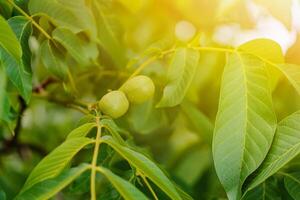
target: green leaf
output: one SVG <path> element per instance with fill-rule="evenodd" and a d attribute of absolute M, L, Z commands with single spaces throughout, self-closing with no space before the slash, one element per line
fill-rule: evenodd
<path fill-rule="evenodd" d="M 276 65 L 281 72 L 285 75 L 288 80 L 296 90 L 298 93 L 299 95 L 300 93 L 300 67 L 299 65 L 291 64 L 283 64 L 279 65 Z"/>
<path fill-rule="evenodd" d="M 243 200 L 281 200 L 281 197 L 276 180 L 277 179 L 271 178 L 270 178 L 259 185 L 252 190 L 247 193 L 242 199 Z"/>
<path fill-rule="evenodd" d="M 23 192 L 22 192 L 14 199 L 19 200 L 29 200 L 27 199 L 34 200 L 40 200 L 49 199 L 68 185 L 89 168 L 89 165 L 85 164 L 81 164 L 80 166 L 69 169 L 58 176 L 54 178 L 43 181 L 36 184 L 27 190 Z"/>
<path fill-rule="evenodd" d="M 174 175 L 185 183 L 186 185 L 191 186 L 196 185 L 199 180 L 202 176 L 205 176 L 205 171 L 206 173 L 208 169 L 213 166 L 212 159 L 211 151 L 210 147 L 202 145 L 200 146 L 198 142 L 195 146 L 195 143 L 194 146 L 183 153 L 181 153 L 180 158 L 174 162 L 175 164 L 175 169 L 172 168 L 172 174 Z M 184 141 L 184 139 L 181 140 Z"/>
<path fill-rule="evenodd" d="M 87 123 L 85 124 L 84 124 L 71 131 L 68 136 L 67 139 L 72 139 L 77 138 L 86 137 L 86 136 L 91 130 L 92 129 L 98 125 L 95 123 Z"/>
<path fill-rule="evenodd" d="M 86 6 L 86 0 L 76 0 L 70 1 L 62 0 L 58 0 L 58 3 L 60 3 L 65 7 L 66 7 L 74 13 L 74 14 L 78 19 L 79 22 L 82 23 L 83 27 L 85 27 L 86 31 L 88 34 L 92 39 L 94 41 L 97 36 L 97 30 L 96 23 L 91 10 Z"/>
<path fill-rule="evenodd" d="M 111 137 L 109 136 L 105 136 L 103 137 L 102 137 L 101 141 L 109 145 L 110 146 L 118 153 L 123 157 L 132 165 L 139 171 L 141 172 L 160 188 L 163 191 L 171 198 L 175 200 L 179 200 L 181 199 L 175 187 L 165 174 L 162 171 L 158 166 L 148 158 L 142 154 L 132 150 L 129 148 L 119 144 Z"/>
<path fill-rule="evenodd" d="M 276 117 L 273 110 L 271 93 L 266 69 L 264 63 L 252 56 L 235 53 L 229 55 L 223 74 L 218 111 L 215 126 L 213 142 L 213 155 L 217 174 L 227 193 L 228 198 L 231 200 L 239 199 L 241 195 L 241 187 L 245 180 L 253 171 L 257 169 L 264 159 L 271 145 L 275 131 L 276 123 Z"/>
<path fill-rule="evenodd" d="M 172 61 L 169 67 L 167 76 L 168 82 L 164 90 L 162 98 L 156 107 L 171 107 L 180 104 L 184 97 L 192 81 L 196 71 L 199 58 L 199 52 L 194 50 L 185 48 L 181 48 L 176 51 L 173 56 Z"/>
<path fill-rule="evenodd" d="M 0 46 L 5 49 L 8 53 L 8 54 L 12 55 L 14 59 L 18 60 L 20 59 L 22 55 L 22 51 L 21 46 L 18 41 L 14 33 L 6 21 L 1 15 L 0 17 Z"/>
<path fill-rule="evenodd" d="M 147 200 L 148 198 L 133 185 L 129 182 L 116 175 L 110 171 L 110 170 L 103 167 L 97 167 L 97 171 L 101 172 L 112 184 L 115 187 L 125 200 Z"/>
<path fill-rule="evenodd" d="M 166 111 L 162 109 L 156 109 L 155 106 L 156 101 L 153 99 L 149 100 L 144 103 L 135 105 L 130 108 L 130 111 L 127 118 L 129 123 L 132 128 L 132 130 L 139 133 L 140 134 L 150 134 L 157 130 L 158 130 L 163 127 L 169 125 L 169 122 L 167 118 Z"/>
<path fill-rule="evenodd" d="M 81 41 L 80 40 L 76 35 L 69 30 L 64 28 L 56 28 L 52 33 L 53 39 L 57 41 L 63 46 L 65 47 L 67 51 L 78 63 L 78 64 L 83 65 L 83 66 L 88 64 L 89 62 L 88 57 L 85 52 Z"/>
<path fill-rule="evenodd" d="M 5 39 L 13 45 L 12 48 L 16 48 L 16 49 L 20 48 L 20 55 L 17 55 L 17 57 L 9 52 L 9 50 L 4 46 L 0 47 L 0 53 L 4 67 L 6 68 L 7 75 L 12 82 L 18 90 L 21 95 L 25 100 L 28 104 L 31 96 L 32 87 L 31 78 L 31 66 L 30 62 L 31 58 L 31 55 L 28 44 L 28 40 L 32 30 L 31 25 L 25 18 L 18 16 L 20 17 L 15 17 L 11 18 L 8 22 L 11 27 L 13 31 L 10 33 L 8 32 L 6 33 L 9 38 L 12 33 L 13 35 L 12 39 L 11 39 L 0 36 L 1 39 Z M 13 44 L 16 39 L 17 45 Z"/>
<path fill-rule="evenodd" d="M 104 185 L 101 189 L 101 190 L 100 194 L 96 197 L 101 200 L 101 199 L 110 200 L 120 199 L 121 197 L 121 196 L 117 190 L 116 190 L 112 184 L 108 184 Z"/>
<path fill-rule="evenodd" d="M 16 16 L 9 19 L 8 22 L 18 39 L 21 45 L 22 49 L 22 59 L 25 71 L 29 73 L 31 73 L 31 52 L 29 46 L 29 37 L 31 36 L 32 32 L 32 26 L 31 21 L 22 16 Z"/>
<path fill-rule="evenodd" d="M 71 30 L 72 32 L 77 33 L 81 31 L 88 30 L 89 30 L 89 28 L 88 23 L 84 21 L 85 20 L 80 17 L 80 15 L 76 15 L 72 10 L 56 0 L 42 0 L 44 1 L 36 0 L 30 0 L 28 6 L 29 11 L 31 15 L 45 15 L 49 17 L 53 24 L 61 28 L 66 28 Z M 78 3 L 79 0 L 74 1 Z"/>
<path fill-rule="evenodd" d="M 169 36 L 157 41 L 156 41 L 148 46 L 142 54 L 141 56 L 145 57 L 154 56 L 158 56 L 165 50 L 171 49 L 171 48 L 175 41 L 173 40 L 175 39 L 170 36 Z"/>
<path fill-rule="evenodd" d="M 17 60 L 2 48 L 0 46 L 0 56 L 2 60 L 3 66 L 5 67 L 6 71 L 8 77 L 17 89 L 21 95 L 25 100 L 28 103 L 31 97 L 32 89 L 32 78 L 30 73 L 26 72 L 24 68 L 23 61 L 21 60 Z"/>
<path fill-rule="evenodd" d="M 6 200 L 6 193 L 2 190 L 0 188 L 0 200 Z"/>
<path fill-rule="evenodd" d="M 124 48 L 121 43 L 120 37 L 118 36 L 120 31 L 121 30 L 117 30 L 118 25 L 114 19 L 107 13 L 111 14 L 111 10 L 109 9 L 105 9 L 103 5 L 101 5 L 101 2 L 97 0 L 93 0 L 93 6 L 92 4 L 93 13 L 95 17 L 97 22 L 98 36 L 99 42 L 102 47 L 110 56 L 113 62 L 116 66 L 120 68 L 124 68 L 126 63 L 125 53 Z"/>
<path fill-rule="evenodd" d="M 48 155 L 42 159 L 37 166 L 33 169 L 31 173 L 27 179 L 22 189 L 22 191 L 24 191 L 28 189 L 37 183 L 56 176 L 60 173 L 76 154 L 84 147 L 89 144 L 93 142 L 93 140 L 88 138 L 82 137 L 80 138 L 76 138 L 67 140 L 55 149 Z"/>
<path fill-rule="evenodd" d="M 112 119 L 108 119 L 106 118 L 105 120 L 105 118 L 101 120 L 101 126 L 102 126 L 107 129 L 115 140 L 119 143 L 123 145 L 125 145 L 125 143 L 124 139 L 120 136 L 120 132 L 122 131 L 116 124 Z"/>
<path fill-rule="evenodd" d="M 0 0 L 0 16 L 1 14 L 4 18 L 8 19 L 7 18 L 11 17 L 12 12 L 13 8 L 10 3 L 6 0 Z"/>
<path fill-rule="evenodd" d="M 0 62 L 0 122 L 1 124 L 1 120 L 8 121 L 10 105 L 8 100 L 6 91 L 7 79 L 4 68 L 1 63 L 1 60 Z"/>
<path fill-rule="evenodd" d="M 252 189 L 262 182 L 275 173 L 300 153 L 300 110 L 284 119 L 278 124 L 275 136 L 270 150 L 267 156 L 262 164 L 259 168 L 255 173 L 256 175 L 252 182 L 249 185 L 248 190 Z"/>
<path fill-rule="evenodd" d="M 45 40 L 42 44 L 40 48 L 41 52 L 41 59 L 44 65 L 50 73 L 51 73 L 62 80 L 65 80 L 67 76 L 68 66 L 67 66 L 65 61 L 63 60 L 61 55 L 58 55 L 58 53 L 57 49 L 53 46 L 51 45 L 51 41 L 49 40 Z"/>
<path fill-rule="evenodd" d="M 298 172 L 293 172 L 295 173 L 285 174 L 284 179 L 284 181 L 285 187 L 290 195 L 296 200 L 300 200 L 300 173 Z"/>
<path fill-rule="evenodd" d="M 184 101 L 181 105 L 182 110 L 187 117 L 189 121 L 194 127 L 196 131 L 200 134 L 200 136 L 204 138 L 208 144 L 211 144 L 213 134 L 213 130 L 214 128 L 212 123 L 208 117 L 198 109 L 191 103 L 186 101 Z"/>
<path fill-rule="evenodd" d="M 193 200 L 193 198 L 179 187 L 178 185 L 175 185 L 176 189 L 180 196 L 181 196 L 182 200 Z"/>

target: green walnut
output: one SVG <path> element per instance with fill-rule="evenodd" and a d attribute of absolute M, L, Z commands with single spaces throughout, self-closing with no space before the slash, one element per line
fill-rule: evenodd
<path fill-rule="evenodd" d="M 126 81 L 120 89 L 122 91 L 125 93 L 129 101 L 129 102 L 137 104 L 142 103 L 149 99 L 153 97 L 155 91 L 155 87 L 153 82 L 149 77 L 142 75 L 138 75 Z"/>
<path fill-rule="evenodd" d="M 129 107 L 129 103 L 125 94 L 124 93 L 124 92 L 116 90 L 117 91 L 112 91 L 103 96 L 99 102 L 99 104 L 98 104 L 101 111 L 105 114 L 113 118 L 118 118 L 125 114 L 127 111 Z"/>

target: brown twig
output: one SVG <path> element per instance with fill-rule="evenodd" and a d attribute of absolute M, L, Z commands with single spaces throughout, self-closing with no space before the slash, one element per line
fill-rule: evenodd
<path fill-rule="evenodd" d="M 32 91 L 35 93 L 40 93 L 44 91 L 49 84 L 50 86 L 50 84 L 58 82 L 58 80 L 52 77 L 48 77 L 48 78 L 43 81 L 43 82 L 38 85 L 34 87 Z"/>
<path fill-rule="evenodd" d="M 11 140 L 6 140 L 8 141 L 4 141 L 3 148 L 0 149 L 0 154 L 7 154 L 12 152 L 17 151 L 22 158 L 22 152 L 29 149 L 30 151 L 35 152 L 43 156 L 47 155 L 47 151 L 43 148 L 40 146 L 33 144 L 21 142 L 15 143 L 11 143 Z"/>
<path fill-rule="evenodd" d="M 19 106 L 20 104 L 19 110 L 18 117 L 16 121 L 16 125 L 14 131 L 13 129 L 14 134 L 12 138 L 2 141 L 2 148 L 0 148 L 0 154 L 8 153 L 16 151 L 19 153 L 20 157 L 22 157 L 22 152 L 27 149 L 29 149 L 43 156 L 46 155 L 47 151 L 41 147 L 33 144 L 19 142 L 19 137 L 22 126 L 22 118 L 25 111 L 27 107 L 26 103 L 23 98 L 19 95 Z M 49 77 L 43 81 L 38 85 L 33 88 L 32 91 L 33 92 L 35 96 L 46 98 L 49 102 L 53 102 L 61 105 L 75 109 L 85 114 L 89 113 L 88 112 L 87 110 L 87 106 L 80 102 L 72 102 L 64 100 L 56 99 L 50 96 L 46 95 L 45 96 L 46 92 L 45 89 L 51 84 L 58 82 L 58 80 L 52 77 Z"/>
<path fill-rule="evenodd" d="M 30 150 L 38 153 L 43 156 L 47 154 L 46 150 L 41 147 L 38 146 L 33 144 L 29 144 L 21 142 L 19 142 L 19 137 L 22 126 L 22 120 L 23 114 L 25 111 L 27 107 L 27 106 L 24 100 L 21 96 L 18 97 L 19 101 L 19 104 L 20 106 L 17 120 L 16 121 L 16 125 L 14 130 L 14 134 L 12 138 L 3 141 L 2 147 L 3 146 L 0 150 L 0 154 L 9 153 L 14 151 L 15 149 L 19 153 L 20 157 L 22 157 L 22 153 L 24 149 L 30 149 Z"/>
<path fill-rule="evenodd" d="M 18 116 L 16 126 L 14 130 L 14 137 L 12 139 L 12 143 L 17 143 L 19 135 L 21 128 L 21 122 L 23 114 L 27 107 L 26 103 L 22 97 L 20 95 L 18 98 L 20 107 Z"/>

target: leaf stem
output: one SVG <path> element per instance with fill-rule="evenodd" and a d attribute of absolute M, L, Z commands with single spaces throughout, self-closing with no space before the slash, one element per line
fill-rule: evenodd
<path fill-rule="evenodd" d="M 96 177 L 97 160 L 98 156 L 100 143 L 101 131 L 102 126 L 100 124 L 100 118 L 98 115 L 96 118 L 97 128 L 97 132 L 96 137 L 94 151 L 91 166 L 91 173 L 90 186 L 91 200 L 96 200 L 96 183 L 95 185 Z"/>
<path fill-rule="evenodd" d="M 153 56 L 149 58 L 145 61 L 131 74 L 127 80 L 128 80 L 137 75 L 147 66 L 158 59 L 159 58 L 164 56 L 175 51 L 177 49 L 173 48 L 162 52 L 158 55 Z M 125 80 L 124 84 L 126 82 Z M 122 87 L 121 85 L 120 89 Z"/>
<path fill-rule="evenodd" d="M 67 73 L 70 85 L 72 89 L 75 93 L 77 96 L 78 92 L 75 82 L 71 73 L 70 70 L 67 70 Z"/>
<path fill-rule="evenodd" d="M 128 79 L 129 79 L 135 76 L 141 72 L 145 67 L 153 62 L 157 59 L 157 56 L 152 56 L 154 57 L 151 57 L 144 62 L 132 73 Z"/>
<path fill-rule="evenodd" d="M 81 107 L 73 104 L 70 104 L 66 105 L 66 106 L 74 109 L 82 113 L 87 115 L 88 113 L 89 115 L 89 112 Z"/>
<path fill-rule="evenodd" d="M 151 186 L 148 181 L 144 174 L 140 173 L 139 174 L 142 178 L 144 182 L 153 196 L 155 200 L 158 200 L 158 198 L 156 194 Z"/>
<path fill-rule="evenodd" d="M 8 0 L 9 3 L 14 7 L 24 16 L 31 21 L 34 26 L 42 33 L 46 36 L 47 39 L 52 40 L 52 38 L 39 24 L 35 22 L 33 18 L 24 11 L 17 5 L 11 0 Z"/>
<path fill-rule="evenodd" d="M 233 53 L 237 51 L 234 49 L 229 48 L 213 47 L 188 47 L 191 49 L 203 51 L 207 51 L 222 52 L 228 52 Z"/>
<path fill-rule="evenodd" d="M 274 67 L 279 68 L 278 65 L 262 57 L 252 53 L 244 52 L 240 50 L 231 48 L 215 47 L 187 47 L 187 48 L 196 50 L 201 51 L 210 51 L 217 52 L 232 53 L 236 53 L 240 54 L 243 53 L 255 56 L 256 57 L 265 63 L 266 63 Z M 147 66 L 151 63 L 158 59 L 158 58 L 170 53 L 173 53 L 176 49 L 177 48 L 173 48 L 162 52 L 161 53 L 160 55 L 156 55 L 149 58 L 138 67 L 131 75 L 127 80 L 137 75 Z"/>
<path fill-rule="evenodd" d="M 46 93 L 47 92 L 42 92 L 44 93 L 32 93 L 32 96 L 35 97 L 47 100 L 47 101 L 62 105 L 66 107 L 72 108 L 75 109 L 80 112 L 84 114 L 89 114 L 89 111 L 86 109 L 87 108 L 81 105 L 77 103 L 79 102 L 75 102 L 64 100 L 54 98 Z"/>
<path fill-rule="evenodd" d="M 101 69 L 96 69 L 98 70 L 91 70 L 83 72 L 79 74 L 79 77 L 77 77 L 77 80 L 80 79 L 88 78 L 90 76 L 96 76 L 94 75 L 101 76 L 116 76 L 116 77 L 120 76 L 125 77 L 129 77 L 131 74 L 127 72 L 117 71 Z"/>
<path fill-rule="evenodd" d="M 153 56 L 149 58 L 144 62 L 132 73 L 128 79 L 129 79 L 137 75 L 147 66 L 159 58 L 164 56 L 170 53 L 171 53 L 175 52 L 176 48 L 172 48 L 168 50 L 162 52 L 158 55 Z M 196 50 L 205 51 L 225 52 L 230 52 L 232 53 L 236 51 L 235 49 L 226 48 L 214 47 L 188 47 L 188 48 Z"/>

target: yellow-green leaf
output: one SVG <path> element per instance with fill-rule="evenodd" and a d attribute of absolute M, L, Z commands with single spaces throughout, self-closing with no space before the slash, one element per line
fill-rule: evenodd
<path fill-rule="evenodd" d="M 68 136 L 67 139 L 71 139 L 83 137 L 87 137 L 86 136 L 91 130 L 92 129 L 98 125 L 95 123 L 87 123 L 85 124 L 84 124 L 71 131 Z"/>
<path fill-rule="evenodd" d="M 108 136 L 104 136 L 101 140 L 102 142 L 107 144 L 110 146 L 118 153 L 123 157 L 132 165 L 139 171 L 141 172 L 153 182 L 172 199 L 177 200 L 181 200 L 181 198 L 176 189 L 176 188 L 158 166 L 148 158 L 142 154 L 138 152 L 131 150 L 131 149 L 116 142 L 112 137 Z"/>
<path fill-rule="evenodd" d="M 199 59 L 199 52 L 194 50 L 185 48 L 181 48 L 176 51 L 173 56 L 172 61 L 169 67 L 167 77 L 167 84 L 163 91 L 163 95 L 160 101 L 157 105 L 157 107 L 170 107 L 175 106 L 181 103 L 192 81 L 196 71 L 197 66 Z"/>
<path fill-rule="evenodd" d="M 21 48 L 21 56 L 17 58 L 10 53 L 0 46 L 0 56 L 2 59 L 3 64 L 6 69 L 7 75 L 11 81 L 28 104 L 31 96 L 32 87 L 31 78 L 31 53 L 29 48 L 28 41 L 32 31 L 31 23 L 26 18 L 19 16 L 9 18 L 8 22 L 13 32 L 14 36 L 17 40 L 18 44 Z M 0 39 L 5 39 L 5 37 Z M 14 42 L 7 40 L 10 42 Z M 19 47 L 14 47 L 17 48 Z"/>
<path fill-rule="evenodd" d="M 265 181 L 258 186 L 256 187 L 252 190 L 246 193 L 242 200 L 280 200 L 283 199 L 279 196 L 281 196 L 279 189 L 278 183 L 277 183 L 276 179 L 271 177 L 271 178 Z"/>
<path fill-rule="evenodd" d="M 273 110 L 272 99 L 269 82 L 265 65 L 260 60 L 253 56 L 237 53 L 229 55 L 223 74 L 218 111 L 215 126 L 213 142 L 213 155 L 217 174 L 227 193 L 229 200 L 236 200 L 240 198 L 242 185 L 247 177 L 258 168 L 263 161 L 271 145 L 276 126 L 276 117 Z"/>
<path fill-rule="evenodd" d="M 98 35 L 99 42 L 102 47 L 108 54 L 111 58 L 113 63 L 118 67 L 120 68 L 124 68 L 126 63 L 125 52 L 124 48 L 121 41 L 120 32 L 121 32 L 118 28 L 118 24 L 111 14 L 110 10 L 105 8 L 106 7 L 99 2 L 101 1 L 96 0 L 92 0 L 93 4 L 92 8 L 93 12 L 95 18 L 97 23 Z"/>
<path fill-rule="evenodd" d="M 89 60 L 89 59 L 86 54 L 81 41 L 80 40 L 74 33 L 67 29 L 63 28 L 56 28 L 52 33 L 54 40 L 58 41 L 68 52 L 78 63 L 79 64 L 84 66 L 88 64 Z"/>
<path fill-rule="evenodd" d="M 34 168 L 29 176 L 26 181 L 22 189 L 22 192 L 30 188 L 34 185 L 42 181 L 47 180 L 47 179 L 56 177 L 65 167 L 78 152 L 84 147 L 89 144 L 93 142 L 93 140 L 88 138 L 82 137 L 78 138 L 76 138 L 67 140 L 55 149 L 48 155 L 41 160 L 38 165 Z"/>
<path fill-rule="evenodd" d="M 279 170 L 290 161 L 300 153 L 300 113 L 299 111 L 284 119 L 278 124 L 275 136 L 273 141 L 272 146 L 267 156 L 262 164 L 259 168 L 255 173 L 255 176 L 247 188 L 249 190 L 255 187 L 271 176 Z"/>
<path fill-rule="evenodd" d="M 6 50 L 9 54 L 13 56 L 13 58 L 17 60 L 21 59 L 22 53 L 21 45 L 20 44 L 16 36 L 6 21 L 1 15 L 0 17 L 0 46 Z"/>
<path fill-rule="evenodd" d="M 270 61 L 274 63 L 280 63 L 278 64 L 284 63 L 284 57 L 280 45 L 276 43 L 276 42 L 269 39 L 254 39 L 239 46 L 238 49 L 240 51 L 246 52 L 250 54 L 254 54 L 254 55 L 264 59 Z"/>
<path fill-rule="evenodd" d="M 278 68 L 288 80 L 296 90 L 298 93 L 299 95 L 300 93 L 300 65 L 288 64 L 283 64 L 279 65 L 276 65 Z"/>
<path fill-rule="evenodd" d="M 32 32 L 32 28 L 31 21 L 26 18 L 22 16 L 16 16 L 9 19 L 8 22 L 18 39 L 19 43 L 20 42 L 22 50 L 22 62 L 24 66 L 25 71 L 29 73 L 31 73 L 31 52 L 29 46 L 29 37 L 31 36 Z"/>
<path fill-rule="evenodd" d="M 103 167 L 97 167 L 97 171 L 101 172 L 112 184 L 122 196 L 125 200 L 147 200 L 148 198 L 131 183 L 127 181 L 116 175 L 108 169 Z"/>
<path fill-rule="evenodd" d="M 57 193 L 68 185 L 89 168 L 89 165 L 85 164 L 81 164 L 80 166 L 69 169 L 58 176 L 57 177 L 46 180 L 43 181 L 36 184 L 32 187 L 25 191 L 20 193 L 15 199 L 16 200 L 42 200 L 49 199 L 55 195 Z"/>
<path fill-rule="evenodd" d="M 51 73 L 62 80 L 65 80 L 67 76 L 68 70 L 69 70 L 68 67 L 64 61 L 62 57 L 62 55 L 59 55 L 56 48 L 52 45 L 50 40 L 45 40 L 41 45 L 40 49 L 41 53 L 41 59 L 44 65 L 50 73 Z"/>
<path fill-rule="evenodd" d="M 30 14 L 35 15 L 43 15 L 48 17 L 51 21 L 53 23 L 57 26 L 61 27 L 62 28 L 67 28 L 71 30 L 75 33 L 89 29 L 88 22 L 85 21 L 71 9 L 72 8 L 66 6 L 57 0 L 30 0 L 28 6 L 28 7 Z M 83 0 L 73 0 L 78 3 Z"/>
<path fill-rule="evenodd" d="M 30 73 L 26 71 L 22 60 L 21 59 L 17 60 L 0 46 L 0 57 L 2 61 L 2 63 L 5 68 L 8 77 L 24 99 L 28 103 L 31 97 L 32 89 L 32 78 Z"/>
<path fill-rule="evenodd" d="M 147 2 L 147 0 L 119 0 L 120 3 L 130 11 L 133 13 L 137 13 L 139 11 L 144 7 Z"/>
<path fill-rule="evenodd" d="M 1 120 L 7 121 L 8 120 L 9 110 L 9 104 L 6 91 L 7 79 L 4 68 L 0 61 L 0 122 L 1 124 Z"/>

